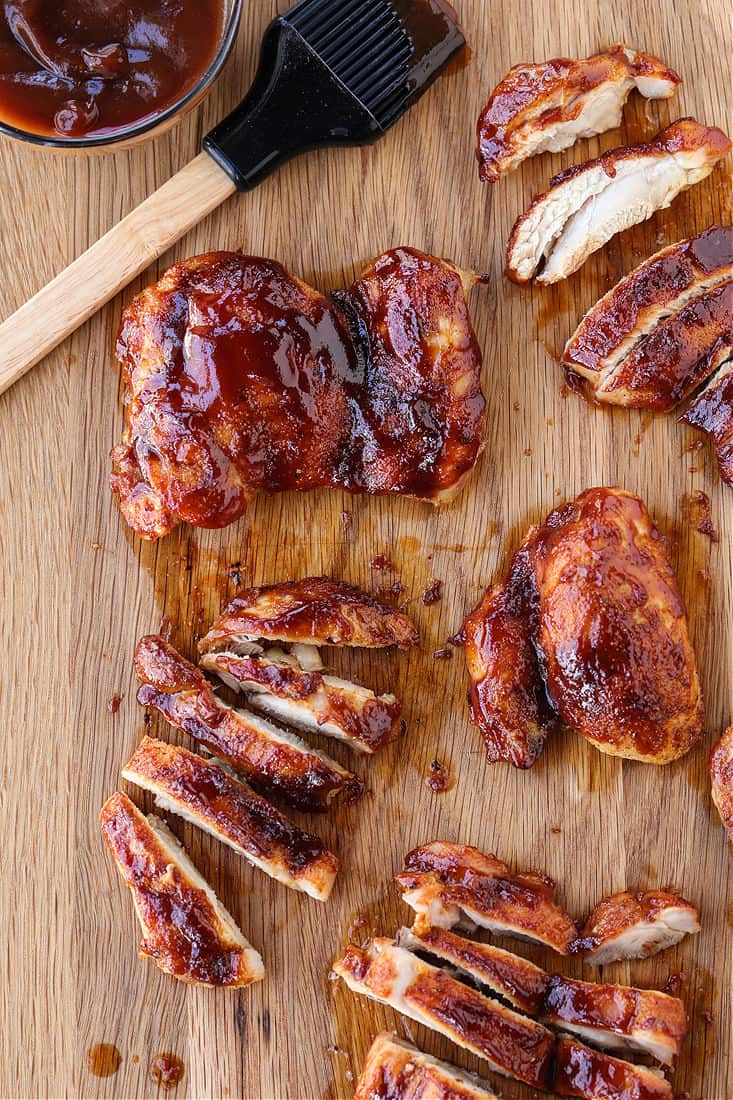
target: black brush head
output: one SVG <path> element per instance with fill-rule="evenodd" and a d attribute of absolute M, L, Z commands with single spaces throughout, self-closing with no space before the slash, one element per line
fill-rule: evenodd
<path fill-rule="evenodd" d="M 362 144 L 375 140 L 397 121 L 465 41 L 449 5 L 442 0 L 304 0 L 273 22 L 265 33 L 258 73 L 245 101 L 205 138 L 204 146 L 241 189 L 251 189 L 280 164 L 297 153 L 324 146 L 342 144 Z"/>
<path fill-rule="evenodd" d="M 320 59 L 386 130 L 398 116 L 409 94 L 408 78 L 411 59 L 414 53 L 412 41 L 396 9 L 389 0 L 302 0 L 284 18 L 303 38 Z"/>

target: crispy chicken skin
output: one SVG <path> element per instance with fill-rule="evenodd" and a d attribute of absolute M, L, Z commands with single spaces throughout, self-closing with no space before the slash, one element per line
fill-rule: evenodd
<path fill-rule="evenodd" d="M 394 646 L 405 648 L 416 646 L 419 640 L 417 631 L 410 618 L 352 586 L 323 577 L 311 577 L 298 581 L 292 581 L 249 589 L 241 593 L 232 601 L 199 644 L 200 653 L 232 647 L 232 643 L 264 639 L 289 643 L 380 648 Z"/>
<path fill-rule="evenodd" d="M 218 652 L 204 653 L 200 667 L 215 674 L 234 690 L 243 691 L 249 706 L 293 727 L 330 736 L 348 743 L 355 751 L 371 754 L 399 737 L 401 704 L 393 695 L 377 696 L 370 690 L 344 680 L 315 671 L 305 672 L 286 653 L 281 660 L 274 660 L 266 649 L 263 656 Z"/>
<path fill-rule="evenodd" d="M 617 43 L 607 51 L 581 60 L 561 58 L 535 64 L 515 65 L 494 90 L 477 123 L 479 172 L 481 180 L 495 182 L 502 175 L 515 169 L 527 158 L 546 151 L 557 152 L 572 146 L 578 138 L 586 138 L 619 126 L 624 104 L 633 88 L 650 99 L 670 98 L 675 92 L 681 78 L 654 56 L 637 52 Z"/>
<path fill-rule="evenodd" d="M 712 797 L 730 838 L 733 840 L 733 726 L 730 726 L 714 747 L 710 756 L 709 765 L 712 783 Z"/>
<path fill-rule="evenodd" d="M 600 488 L 586 491 L 574 502 L 553 511 L 537 534 L 534 556 L 535 581 L 540 595 L 540 621 L 537 643 L 548 692 L 563 722 L 606 753 L 661 764 L 667 763 L 685 754 L 699 739 L 702 728 L 702 702 L 694 655 L 688 637 L 686 613 L 664 541 L 651 520 L 642 499 L 621 490 Z"/>
<path fill-rule="evenodd" d="M 544 944 L 565 956 L 577 934 L 576 924 L 555 902 L 555 885 L 551 879 L 533 872 L 512 872 L 506 863 L 473 847 L 437 841 L 413 850 L 406 856 L 404 870 L 396 876 L 404 901 L 416 911 L 415 931 L 419 934 L 431 926 L 450 929 L 456 926 L 471 929 L 478 925 L 495 933 Z"/>
<path fill-rule="evenodd" d="M 228 706 L 215 695 L 211 685 L 201 671 L 187 661 L 161 637 L 153 635 L 141 639 L 135 653 L 135 669 L 142 685 L 136 698 L 143 707 L 155 707 L 173 725 L 183 730 L 202 744 L 213 754 L 243 775 L 258 791 L 278 797 L 290 805 L 302 810 L 324 810 L 335 796 L 340 794 L 352 799 L 363 790 L 358 779 L 324 754 L 308 747 L 293 734 L 245 710 Z"/>
<path fill-rule="evenodd" d="M 677 313 L 692 299 L 733 278 L 733 226 L 711 226 L 696 236 L 662 249 L 621 280 L 587 312 L 565 346 L 563 357 L 564 365 L 591 381 L 594 389 L 667 317 Z"/>
<path fill-rule="evenodd" d="M 543 716 L 541 731 L 546 736 L 551 724 L 537 704 L 547 698 L 560 721 L 609 754 L 662 765 L 686 753 L 698 740 L 702 727 L 702 701 L 693 652 L 689 642 L 685 609 L 663 540 L 639 498 L 619 489 L 595 488 L 550 513 L 542 527 L 531 529 L 499 590 L 511 592 L 518 576 L 528 591 L 522 601 L 514 600 L 514 638 L 521 630 L 527 659 L 520 661 L 511 635 L 505 649 L 492 623 L 496 587 L 469 618 L 465 635 L 466 656 L 471 679 L 472 714 L 485 737 L 488 728 L 500 747 L 492 756 L 517 762 L 516 743 L 535 751 L 542 741 L 528 738 L 537 729 L 537 715 Z M 521 766 L 530 764 L 537 751 L 518 755 Z M 486 659 L 487 637 L 491 643 L 490 661 Z"/>
<path fill-rule="evenodd" d="M 686 422 L 710 435 L 716 447 L 717 459 L 720 477 L 728 485 L 733 486 L 733 347 L 721 349 L 717 357 L 716 372 L 708 384 L 693 401 L 681 419 Z"/>
<path fill-rule="evenodd" d="M 535 198 L 527 210 L 516 221 L 507 247 L 506 273 L 515 283 L 528 283 L 535 275 L 539 284 L 552 284 L 567 277 L 580 268 L 587 258 L 616 234 L 647 219 L 657 210 L 666 208 L 680 192 L 705 179 L 732 147 L 728 138 L 720 129 L 707 127 L 688 117 L 678 121 L 659 133 L 650 143 L 619 147 L 583 164 L 572 166 L 553 178 L 547 191 Z"/>
<path fill-rule="evenodd" d="M 557 1029 L 575 1034 L 594 1045 L 622 1055 L 644 1053 L 667 1065 L 673 1065 L 687 1031 L 686 1012 L 682 1001 L 671 995 L 653 990 L 644 990 L 612 984 L 596 984 L 554 975 L 548 983 L 542 1014 L 543 1021 Z"/>
<path fill-rule="evenodd" d="M 575 1039 L 560 1036 L 558 1040 L 553 1090 L 556 1095 L 566 1097 L 580 1097 L 586 1100 L 673 1100 L 673 1093 L 670 1085 L 660 1071 L 620 1060 L 602 1052 L 587 1047 Z"/>
<path fill-rule="evenodd" d="M 551 975 L 524 958 L 490 944 L 474 941 L 441 927 L 401 928 L 396 938 L 398 945 L 411 951 L 437 959 L 509 1002 L 515 1008 L 531 1016 L 539 1016 Z"/>
<path fill-rule="evenodd" d="M 354 1100 L 498 1100 L 497 1096 L 485 1087 L 486 1083 L 475 1076 L 419 1050 L 411 1044 L 383 1031 L 374 1040 L 367 1055 L 354 1095 Z"/>
<path fill-rule="evenodd" d="M 338 860 L 317 837 L 307 833 L 290 822 L 277 810 L 220 766 L 180 747 L 145 737 L 122 772 L 122 778 L 153 793 L 157 805 L 192 822 L 235 850 L 250 862 L 285 885 L 322 901 L 328 900 L 339 867 Z"/>
<path fill-rule="evenodd" d="M 139 949 L 141 957 L 151 957 L 160 969 L 187 983 L 234 988 L 248 985 L 264 977 L 263 963 L 259 955 L 244 938 L 229 914 L 191 863 L 182 847 L 161 821 L 152 815 L 146 818 L 125 795 L 116 792 L 101 809 L 100 822 L 104 837 L 119 870 L 131 891 L 144 937 Z"/>
<path fill-rule="evenodd" d="M 699 911 L 693 904 L 674 894 L 664 891 L 642 892 L 625 891 L 612 895 L 601 900 L 587 919 L 580 936 L 571 946 L 572 953 L 583 955 L 586 961 L 598 966 L 623 959 L 648 957 L 676 944 L 687 934 L 700 932 Z"/>
<path fill-rule="evenodd" d="M 661 321 L 655 329 L 639 343 L 619 365 L 603 379 L 595 391 L 596 398 L 604 402 L 661 412 L 670 411 L 717 370 L 722 353 L 727 359 L 733 349 L 733 279 L 692 299 L 677 313 Z"/>
<path fill-rule="evenodd" d="M 538 603 L 529 552 L 532 536 L 513 556 L 506 580 L 487 590 L 482 602 L 466 620 L 460 637 L 463 645 L 470 678 L 469 703 L 471 719 L 478 725 L 486 746 L 487 760 L 491 763 L 506 761 L 519 768 L 530 768 L 542 752 L 546 739 L 558 726 L 557 716 L 549 703 L 540 671 L 534 642 Z"/>
<path fill-rule="evenodd" d="M 111 483 L 126 521 L 142 538 L 158 539 L 181 521 L 203 527 L 223 527 L 241 516 L 257 493 L 334 487 L 354 492 L 404 494 L 437 503 L 453 494 L 470 472 L 479 453 L 484 404 L 479 382 L 481 359 L 464 296 L 475 280 L 449 264 L 412 249 L 398 248 L 377 258 L 348 291 L 327 298 L 290 275 L 277 261 L 215 251 L 177 264 L 131 302 L 123 316 L 116 348 L 126 387 L 126 422 L 122 444 L 113 450 Z"/>
<path fill-rule="evenodd" d="M 333 967 L 335 974 L 344 980 L 350 989 L 394 1008 L 399 1012 L 449 1038 L 459 1046 L 485 1059 L 494 1070 L 538 1088 L 549 1088 L 555 1037 L 544 1026 L 465 985 L 441 970 L 433 967 L 388 939 L 376 938 L 365 948 L 349 945 L 343 957 Z"/>

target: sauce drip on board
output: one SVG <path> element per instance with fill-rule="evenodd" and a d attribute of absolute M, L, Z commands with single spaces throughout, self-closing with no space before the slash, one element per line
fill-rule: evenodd
<path fill-rule="evenodd" d="M 122 1061 L 122 1056 L 115 1045 L 107 1043 L 94 1044 L 87 1052 L 87 1062 L 89 1071 L 92 1075 L 102 1078 L 113 1076 L 117 1072 Z"/>
<path fill-rule="evenodd" d="M 220 41 L 223 19 L 223 0 L 134 0 L 129 4 L 114 0 L 3 0 L 0 9 L 0 117 L 6 124 L 46 137 L 85 139 L 108 136 L 135 123 L 154 119 L 195 86 L 212 61 Z"/>
<path fill-rule="evenodd" d="M 163 1052 L 155 1056 L 150 1064 L 150 1075 L 152 1080 L 156 1082 L 158 1086 L 166 1090 L 175 1088 L 183 1078 L 185 1071 L 184 1063 L 177 1055 Z"/>

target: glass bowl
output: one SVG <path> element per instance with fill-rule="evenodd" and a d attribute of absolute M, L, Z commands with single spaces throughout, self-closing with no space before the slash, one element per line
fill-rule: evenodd
<path fill-rule="evenodd" d="M 168 129 L 199 102 L 220 74 L 235 41 L 240 21 L 243 4 L 243 0 L 224 0 L 223 8 L 222 29 L 218 45 L 210 63 L 197 82 L 183 93 L 180 98 L 157 113 L 108 133 L 87 137 L 76 138 L 36 133 L 11 124 L 0 118 L 0 135 L 52 150 L 71 152 L 76 151 L 91 152 L 95 150 L 103 151 L 109 147 L 126 148 L 153 134 L 157 135 Z"/>

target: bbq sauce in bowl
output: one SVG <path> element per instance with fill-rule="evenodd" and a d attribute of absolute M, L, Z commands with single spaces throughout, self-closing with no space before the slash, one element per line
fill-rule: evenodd
<path fill-rule="evenodd" d="M 223 51 L 225 56 L 236 28 L 240 5 L 221 0 L 103 0 L 0 0 L 0 128 L 11 135 L 50 144 L 100 144 L 154 125 L 205 84 Z"/>

